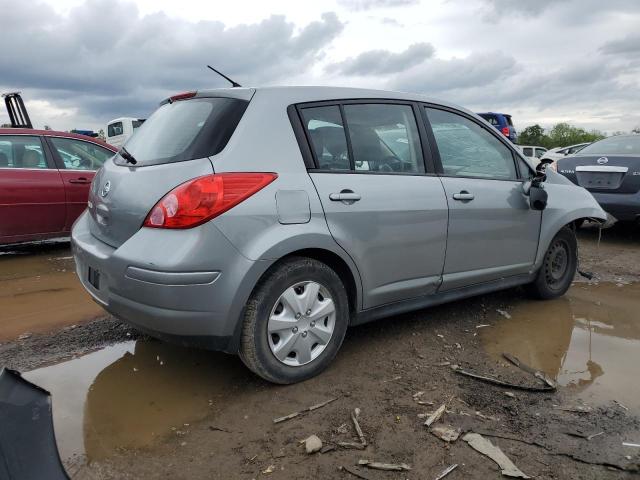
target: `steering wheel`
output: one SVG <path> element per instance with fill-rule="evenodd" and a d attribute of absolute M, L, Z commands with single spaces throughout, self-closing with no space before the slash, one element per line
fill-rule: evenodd
<path fill-rule="evenodd" d="M 378 167 L 378 171 L 387 172 L 399 172 L 404 171 L 404 162 L 394 155 L 390 155 L 385 157 L 379 162 Z"/>

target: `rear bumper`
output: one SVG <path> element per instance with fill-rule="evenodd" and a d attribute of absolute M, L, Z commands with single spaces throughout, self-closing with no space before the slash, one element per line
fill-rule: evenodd
<path fill-rule="evenodd" d="M 618 193 L 611 193 L 591 192 L 595 199 L 605 211 L 613 216 L 620 221 L 633 221 L 640 220 L 640 192 L 630 194 Z"/>
<path fill-rule="evenodd" d="M 176 343 L 232 352 L 237 351 L 239 326 L 244 306 L 253 286 L 262 273 L 261 262 L 254 262 L 243 257 L 213 225 L 207 224 L 188 230 L 141 229 L 117 249 L 95 238 L 89 231 L 90 218 L 84 213 L 75 224 L 72 234 L 72 244 L 77 274 L 84 288 L 110 313 L 150 335 Z M 97 289 L 89 280 L 89 268 L 99 272 L 99 280 Z"/>

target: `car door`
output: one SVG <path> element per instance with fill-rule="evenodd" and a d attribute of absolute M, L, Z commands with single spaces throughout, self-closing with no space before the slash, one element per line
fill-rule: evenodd
<path fill-rule="evenodd" d="M 63 184 L 59 173 L 46 151 L 39 136 L 31 135 L 1 135 L 0 140 L 0 243 L 7 243 L 34 240 L 61 233 L 64 227 L 65 215 L 65 201 Z"/>
<path fill-rule="evenodd" d="M 78 217 L 86 208 L 90 186 L 96 171 L 103 165 L 106 160 L 113 156 L 114 152 L 95 143 L 73 138 L 49 136 L 45 138 L 52 152 L 59 170 L 64 186 L 66 207 L 65 230 L 70 231 L 72 225 Z"/>
<path fill-rule="evenodd" d="M 449 207 L 448 236 L 442 290 L 448 290 L 529 272 L 534 262 L 537 249 L 542 212 L 530 209 L 527 197 L 522 192 L 522 179 L 515 161 L 515 153 L 501 137 L 483 126 L 471 116 L 453 110 L 427 106 L 425 112 L 436 149 L 435 161 L 443 183 Z"/>
<path fill-rule="evenodd" d="M 446 242 L 447 208 L 443 187 L 438 177 L 426 172 L 424 159 L 429 156 L 418 130 L 424 127 L 416 122 L 417 107 L 407 103 L 361 102 L 346 102 L 342 105 L 305 105 L 298 109 L 311 144 L 315 165 L 309 172 L 321 200 L 329 230 L 338 244 L 352 257 L 358 268 L 363 284 L 363 307 L 368 308 L 432 293 L 438 288 L 443 267 Z"/>

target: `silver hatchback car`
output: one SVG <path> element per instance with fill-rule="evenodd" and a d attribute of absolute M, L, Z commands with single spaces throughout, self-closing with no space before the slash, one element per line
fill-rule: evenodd
<path fill-rule="evenodd" d="M 251 370 L 274 383 L 294 383 L 318 374 L 333 360 L 349 326 L 466 297 L 524 284 L 539 298 L 553 298 L 567 291 L 577 267 L 577 245 L 573 227 L 585 219 L 605 220 L 605 214 L 588 192 L 554 172 L 536 171 L 513 145 L 480 117 L 459 107 L 410 94 L 356 89 L 312 87 L 236 88 L 185 93 L 166 99 L 118 154 L 106 163 L 93 180 L 87 209 L 73 227 L 72 240 L 78 276 L 89 293 L 109 312 L 151 335 L 174 342 L 237 353 Z"/>

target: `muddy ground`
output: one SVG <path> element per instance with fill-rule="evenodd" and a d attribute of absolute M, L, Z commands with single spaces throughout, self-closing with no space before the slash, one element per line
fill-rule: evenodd
<path fill-rule="evenodd" d="M 273 386 L 255 377 L 234 356 L 170 346 L 144 337 L 108 316 L 87 322 L 74 321 L 64 327 L 56 321 L 45 334 L 30 325 L 30 334 L 0 344 L 0 364 L 28 372 L 24 376 L 52 391 L 56 433 L 65 464 L 72 478 L 166 478 L 249 479 L 358 478 L 337 467 L 344 466 L 367 479 L 433 479 L 450 464 L 460 465 L 446 479 L 501 478 L 499 466 L 472 449 L 461 439 L 449 444 L 435 437 L 424 424 L 424 416 L 446 402 L 447 411 L 437 425 L 481 433 L 493 442 L 527 475 L 538 478 L 630 478 L 638 475 L 640 448 L 622 446 L 622 442 L 640 443 L 640 394 L 637 367 L 640 357 L 640 250 L 640 229 L 616 227 L 603 233 L 599 247 L 597 230 L 580 230 L 580 270 L 595 274 L 591 281 L 579 276 L 565 298 L 549 302 L 531 302 L 519 288 L 383 320 L 351 329 L 335 362 L 323 375 L 295 386 Z M 503 350 L 514 354 L 527 364 L 544 371 L 560 386 L 556 392 L 530 392 L 482 383 L 455 373 L 447 363 L 519 384 L 542 385 L 538 381 L 501 358 Z M 346 450 L 337 443 L 359 441 L 349 416 L 355 407 L 361 408 L 360 421 L 368 446 L 363 450 Z M 359 459 L 409 464 L 409 472 L 380 472 L 356 466 Z M 336 449 L 307 456 L 299 441 L 314 433 L 328 446 Z M 273 419 L 333 398 L 338 399 L 324 407 L 277 425 Z"/>

